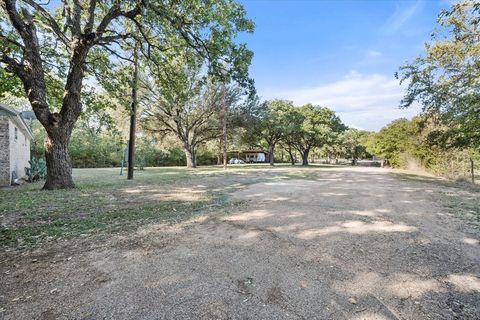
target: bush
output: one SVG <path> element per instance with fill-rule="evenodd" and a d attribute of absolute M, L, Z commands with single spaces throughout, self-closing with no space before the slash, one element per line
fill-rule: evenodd
<path fill-rule="evenodd" d="M 197 154 L 197 164 L 200 165 L 212 165 L 217 164 L 217 155 L 215 152 L 205 149 L 207 148 L 202 147 L 198 149 Z"/>
<path fill-rule="evenodd" d="M 46 178 L 47 172 L 46 162 L 45 159 L 41 158 L 40 159 L 36 158 L 32 158 L 29 162 L 30 166 L 25 168 L 26 175 L 28 176 L 28 181 L 31 182 Z"/>

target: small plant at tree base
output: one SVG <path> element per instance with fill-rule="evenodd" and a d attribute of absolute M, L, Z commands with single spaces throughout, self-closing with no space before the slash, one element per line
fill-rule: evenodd
<path fill-rule="evenodd" d="M 33 158 L 29 161 L 30 167 L 25 168 L 26 175 L 28 176 L 28 181 L 31 182 L 37 181 L 41 179 L 45 179 L 47 175 L 47 168 L 45 159 L 41 158 Z"/>

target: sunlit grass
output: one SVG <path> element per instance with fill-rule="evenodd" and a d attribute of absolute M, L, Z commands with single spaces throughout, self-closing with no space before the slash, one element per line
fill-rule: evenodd
<path fill-rule="evenodd" d="M 222 166 L 212 166 L 189 169 L 181 167 L 147 168 L 143 171 L 136 171 L 134 181 L 127 180 L 125 171 L 121 177 L 119 168 L 83 169 L 74 169 L 75 190 L 67 190 L 45 191 L 41 190 L 43 182 L 38 182 L 0 191 L 0 245 L 19 248 L 35 246 L 47 240 L 88 234 L 98 232 L 111 232 L 139 226 L 151 222 L 173 223 L 183 221 L 198 215 L 225 214 L 230 203 L 227 195 L 255 183 L 266 181 L 282 181 L 292 179 L 324 179 L 325 171 L 323 165 L 313 165 L 308 167 L 284 165 L 270 166 L 266 165 L 232 165 L 225 171 Z M 458 192 L 448 192 L 438 195 L 448 208 L 478 218 L 480 214 L 478 191 L 458 187 Z M 440 184 L 446 183 L 436 179 L 414 176 L 401 175 L 400 179 Z M 449 187 L 455 186 L 449 183 Z"/>

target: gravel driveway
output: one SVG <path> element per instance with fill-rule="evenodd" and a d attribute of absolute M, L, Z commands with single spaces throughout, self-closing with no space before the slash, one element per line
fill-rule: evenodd
<path fill-rule="evenodd" d="M 73 253 L 58 252 L 41 256 L 35 261 L 29 253 L 20 258 L 19 266 L 2 266 L 2 288 L 0 294 L 4 302 L 0 318 L 11 319 L 383 319 L 480 319 L 480 252 L 478 226 L 470 220 L 452 215 L 443 205 L 438 196 L 446 187 L 436 183 L 401 179 L 387 170 L 358 168 L 330 168 L 310 179 L 273 180 L 248 185 L 231 195 L 231 201 L 242 201 L 246 203 L 235 213 L 215 218 L 205 218 L 175 226 L 149 226 L 131 235 L 116 236 Z"/>

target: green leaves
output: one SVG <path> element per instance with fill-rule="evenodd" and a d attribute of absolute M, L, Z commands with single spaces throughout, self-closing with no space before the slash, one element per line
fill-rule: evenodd
<path fill-rule="evenodd" d="M 186 47 L 193 49 L 191 53 L 199 56 L 206 62 L 209 74 L 214 76 L 216 81 L 227 82 L 233 80 L 242 85 L 247 86 L 251 85 L 252 80 L 248 78 L 248 69 L 253 55 L 244 44 L 236 44 L 235 39 L 240 32 L 253 32 L 254 25 L 252 21 L 247 19 L 245 9 L 239 4 L 230 0 L 213 0 L 207 1 L 195 0 L 172 2 L 166 1 L 151 1 L 146 4 L 144 23 L 147 28 L 156 34 L 153 40 L 158 42 L 152 44 L 152 49 L 164 48 L 161 52 L 178 51 Z M 158 59 L 162 56 L 158 55 L 153 59 Z"/>
<path fill-rule="evenodd" d="M 334 143 L 340 133 L 347 128 L 343 125 L 339 117 L 335 115 L 334 111 L 325 107 L 314 106 L 310 104 L 306 104 L 298 109 L 301 121 L 298 130 L 296 134 L 297 138 L 295 144 L 299 150 L 302 149 L 304 150 L 316 147 L 321 147 L 326 144 L 330 144 Z"/>
<path fill-rule="evenodd" d="M 334 111 L 325 107 L 314 106 L 309 104 L 299 107 L 294 106 L 291 101 L 277 99 L 265 102 L 263 105 L 263 112 L 259 114 L 259 119 L 252 124 L 244 137 L 244 141 L 250 145 L 254 145 L 260 142 L 269 147 L 273 146 L 279 142 L 297 150 L 303 155 L 308 155 L 311 149 L 321 147 L 326 144 L 332 144 L 336 142 L 339 136 L 346 128 Z"/>
<path fill-rule="evenodd" d="M 467 0 L 454 4 L 450 10 L 445 10 L 440 13 L 438 20 L 439 27 L 432 35 L 431 41 L 425 45 L 425 55 L 418 58 L 412 62 L 401 67 L 397 76 L 401 83 L 407 83 L 407 92 L 401 103 L 401 107 L 410 107 L 414 102 L 418 102 L 422 105 L 424 113 L 442 123 L 443 127 L 436 132 L 446 134 L 443 140 L 447 143 L 443 147 L 467 146 L 480 149 L 480 115 L 479 111 L 480 91 L 480 30 L 479 26 L 480 16 L 480 4 L 474 1 Z"/>
<path fill-rule="evenodd" d="M 47 168 L 46 164 L 45 159 L 41 158 L 32 158 L 32 159 L 28 161 L 30 165 L 30 167 L 26 167 L 25 170 L 26 174 L 28 177 L 29 182 L 32 182 L 45 179 L 47 174 Z"/>
<path fill-rule="evenodd" d="M 17 96 L 24 96 L 24 91 L 23 86 L 19 78 L 14 74 L 10 73 L 3 69 L 0 69 L 0 98 L 3 98 L 7 93 L 10 94 Z"/>

